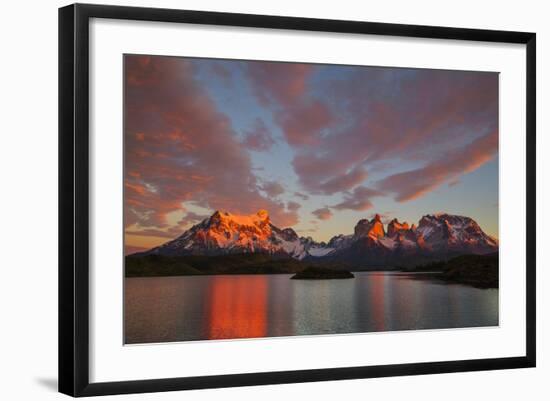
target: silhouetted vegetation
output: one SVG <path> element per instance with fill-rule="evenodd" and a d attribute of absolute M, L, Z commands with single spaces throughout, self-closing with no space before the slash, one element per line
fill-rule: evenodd
<path fill-rule="evenodd" d="M 125 273 L 127 277 L 204 275 L 227 274 L 290 274 L 302 273 L 293 277 L 297 279 L 312 279 L 353 277 L 352 271 L 364 270 L 350 265 L 333 261 L 298 260 L 290 257 L 279 257 L 260 253 L 213 256 L 192 255 L 186 256 L 137 255 L 126 256 Z M 435 278 L 446 281 L 466 284 L 481 288 L 498 288 L 498 253 L 487 255 L 464 255 L 455 257 L 445 261 L 430 262 L 413 267 L 402 268 L 408 272 L 430 272 L 437 273 L 426 277 Z M 397 270 L 393 267 L 386 270 Z"/>
<path fill-rule="evenodd" d="M 438 272 L 441 273 L 433 276 L 443 280 L 453 282 L 465 284 L 480 288 L 499 288 L 499 262 L 498 253 L 484 255 L 463 255 L 452 258 L 447 261 L 429 263 L 424 265 L 420 265 L 405 271 L 424 272 Z"/>
<path fill-rule="evenodd" d="M 226 274 L 288 274 L 300 272 L 314 264 L 310 262 L 306 262 L 291 258 L 275 257 L 265 254 L 256 253 L 252 254 L 240 254 L 216 256 L 200 256 L 196 255 L 184 256 L 138 255 L 126 256 L 125 273 L 127 277 L 163 276 Z M 334 263 L 323 264 L 328 268 L 337 269 L 341 267 Z"/>
<path fill-rule="evenodd" d="M 345 279 L 354 278 L 354 276 L 351 272 L 344 270 L 339 270 L 316 266 L 311 266 L 296 274 L 290 278 L 293 279 Z"/>

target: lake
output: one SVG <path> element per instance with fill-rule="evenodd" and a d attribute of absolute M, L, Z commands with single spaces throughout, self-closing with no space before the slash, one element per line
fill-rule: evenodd
<path fill-rule="evenodd" d="M 354 279 L 334 280 L 290 280 L 291 275 L 230 275 L 125 278 L 125 344 L 216 339 L 225 339 L 406 330 L 498 326 L 498 289 L 482 289 L 425 278 L 419 273 L 413 274 L 393 272 L 357 272 Z"/>

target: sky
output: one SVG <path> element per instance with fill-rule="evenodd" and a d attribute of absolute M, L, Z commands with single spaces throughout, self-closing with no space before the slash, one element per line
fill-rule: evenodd
<path fill-rule="evenodd" d="M 281 228 L 291 227 L 300 235 L 324 241 L 338 234 L 350 234 L 358 220 L 380 214 L 385 223 L 394 218 L 416 224 L 423 215 L 444 212 L 471 217 L 477 221 L 485 232 L 498 239 L 498 73 L 378 67 L 125 55 L 124 139 L 125 143 L 125 237 L 126 253 L 150 248 L 176 237 L 217 210 L 238 214 L 252 214 L 263 208 L 269 212 L 272 223 Z"/>

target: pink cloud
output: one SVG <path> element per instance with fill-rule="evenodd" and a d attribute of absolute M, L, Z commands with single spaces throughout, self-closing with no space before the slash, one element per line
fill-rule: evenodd
<path fill-rule="evenodd" d="M 328 194 L 332 194 L 337 192 L 341 192 L 354 187 L 365 181 L 367 179 L 368 175 L 367 171 L 362 166 L 358 166 L 353 169 L 340 175 L 337 175 L 320 184 L 319 187 L 324 193 Z"/>
<path fill-rule="evenodd" d="M 289 107 L 285 107 L 281 112 L 277 113 L 276 120 L 281 126 L 289 144 L 294 145 L 314 145 L 318 143 L 323 129 L 328 128 L 332 123 L 334 119 L 330 110 L 325 104 L 319 101 L 313 101 L 307 102 L 302 102 L 288 103 Z"/>
<path fill-rule="evenodd" d="M 183 227 L 201 222 L 205 219 L 210 217 L 209 215 L 199 214 L 192 212 L 188 211 L 180 220 L 177 224 Z"/>
<path fill-rule="evenodd" d="M 331 218 L 333 214 L 332 214 L 331 210 L 327 207 L 323 207 L 325 208 L 320 208 L 316 210 L 315 210 L 311 213 L 316 216 L 319 220 L 327 220 Z"/>
<path fill-rule="evenodd" d="M 309 198 L 309 196 L 305 194 L 298 191 L 296 191 L 295 193 L 294 191 L 294 196 L 295 196 L 303 200 L 308 200 Z"/>
<path fill-rule="evenodd" d="M 279 183 L 275 181 L 269 181 L 264 183 L 261 187 L 262 190 L 270 197 L 276 197 L 284 193 L 285 191 L 284 187 Z"/>
<path fill-rule="evenodd" d="M 126 230 L 125 233 L 131 235 L 145 237 L 157 237 L 171 239 L 181 234 L 182 230 L 176 227 L 166 230 L 161 230 L 153 228 L 148 228 L 137 230 Z"/>
<path fill-rule="evenodd" d="M 352 155 L 346 155 L 342 149 L 340 149 L 338 144 L 329 145 L 326 145 L 328 139 L 324 138 L 320 145 L 312 149 L 305 148 L 297 150 L 295 155 L 292 161 L 292 165 L 299 179 L 300 184 L 309 192 L 315 194 L 325 194 L 330 195 L 339 192 L 348 190 L 364 182 L 368 176 L 368 172 L 364 164 L 364 159 L 356 158 Z"/>
<path fill-rule="evenodd" d="M 329 107 L 322 100 L 308 97 L 308 80 L 315 71 L 314 65 L 295 63 L 261 62 L 249 62 L 247 71 L 253 90 L 260 102 L 272 108 L 274 118 L 281 127 L 287 141 L 292 145 L 315 145 L 323 131 L 333 123 L 335 119 Z"/>
<path fill-rule="evenodd" d="M 435 161 L 421 168 L 389 176 L 378 182 L 378 187 L 383 190 L 393 194 L 396 201 L 403 202 L 418 198 L 447 182 L 451 184 L 456 181 L 459 176 L 469 173 L 477 169 L 484 164 L 494 158 L 498 150 L 498 132 L 494 130 L 491 134 L 478 138 L 465 146 L 448 153 Z"/>
<path fill-rule="evenodd" d="M 206 92 L 194 80 L 195 71 L 192 63 L 184 59 L 169 57 L 126 56 L 125 61 L 126 84 L 125 89 L 125 215 L 126 225 L 136 224 L 149 228 L 162 228 L 168 225 L 166 214 L 183 209 L 182 202 L 193 202 L 206 208 L 227 210 L 237 213 L 253 213 L 260 209 L 269 210 L 273 221 L 282 227 L 297 223 L 297 214 L 286 210 L 285 205 L 262 196 L 258 189 L 258 183 L 252 169 L 250 157 L 240 144 L 228 118 L 218 110 Z"/>
<path fill-rule="evenodd" d="M 214 62 L 210 67 L 212 72 L 218 76 L 220 78 L 221 78 L 224 83 L 224 84 L 229 85 L 231 84 L 231 72 L 225 67 L 224 67 L 222 63 Z"/>
<path fill-rule="evenodd" d="M 333 67 L 342 69 L 338 79 L 312 80 L 311 75 L 321 67 L 307 65 L 301 69 L 299 64 L 275 67 L 272 62 L 261 68 L 263 74 L 251 73 L 250 78 L 256 94 L 265 102 L 271 104 L 274 120 L 281 128 L 289 145 L 295 149 L 292 164 L 302 186 L 311 193 L 330 194 L 350 190 L 366 181 L 368 171 L 383 163 L 386 169 L 397 170 L 408 163 L 434 163 L 440 155 L 459 149 L 471 141 L 498 129 L 498 73 L 432 70 L 398 70 L 389 68 Z M 268 82 L 270 75 L 278 77 L 272 82 Z M 274 82 L 287 82 L 280 86 Z"/>
<path fill-rule="evenodd" d="M 148 248 L 136 246 L 125 245 L 124 254 L 126 255 L 130 255 L 138 252 L 142 252 L 148 250 Z"/>
<path fill-rule="evenodd" d="M 287 210 L 292 211 L 296 211 L 300 209 L 301 208 L 301 204 L 298 203 L 293 201 L 289 201 L 288 203 L 287 201 Z"/>
<path fill-rule="evenodd" d="M 386 68 L 358 69 L 351 80 L 341 80 L 330 87 L 335 95 L 337 104 L 347 99 L 346 110 L 353 122 L 348 129 L 328 139 L 327 146 L 339 144 L 342 153 L 354 160 L 379 160 L 394 157 L 416 160 L 432 157 L 435 150 L 459 146 L 468 140 L 495 129 L 498 123 L 498 74 L 493 73 L 432 70 L 411 70 L 397 74 L 395 70 Z"/>
<path fill-rule="evenodd" d="M 273 62 L 248 62 L 248 73 L 253 85 L 253 89 L 260 100 L 264 103 L 276 102 L 282 104 L 293 103 L 298 100 L 305 92 L 307 79 L 313 70 L 313 66 L 308 64 Z"/>
<path fill-rule="evenodd" d="M 373 204 L 371 200 L 372 197 L 381 196 L 385 194 L 377 190 L 369 188 L 362 186 L 358 186 L 350 193 L 345 196 L 343 201 L 331 207 L 338 210 L 347 210 L 364 211 L 372 208 Z"/>
<path fill-rule="evenodd" d="M 347 160 L 341 159 L 337 159 L 339 153 L 335 148 L 334 153 L 335 157 L 312 151 L 307 151 L 299 152 L 293 159 L 292 164 L 302 186 L 310 192 L 316 194 L 332 194 L 348 190 L 364 182 L 367 178 L 368 174 L 365 168 L 359 164 L 355 166 Z"/>
<path fill-rule="evenodd" d="M 271 134 L 265 124 L 261 119 L 256 119 L 253 128 L 245 133 L 245 136 L 243 142 L 244 146 L 251 150 L 258 151 L 267 151 L 275 144 L 275 140 L 272 138 Z"/>

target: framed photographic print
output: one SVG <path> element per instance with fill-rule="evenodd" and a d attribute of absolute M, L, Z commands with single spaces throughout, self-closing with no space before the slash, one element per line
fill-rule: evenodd
<path fill-rule="evenodd" d="M 65 394 L 82 396 L 533 367 L 535 362 L 535 33 L 529 33 L 193 11 L 77 4 L 59 9 L 59 200 L 59 390 Z"/>

